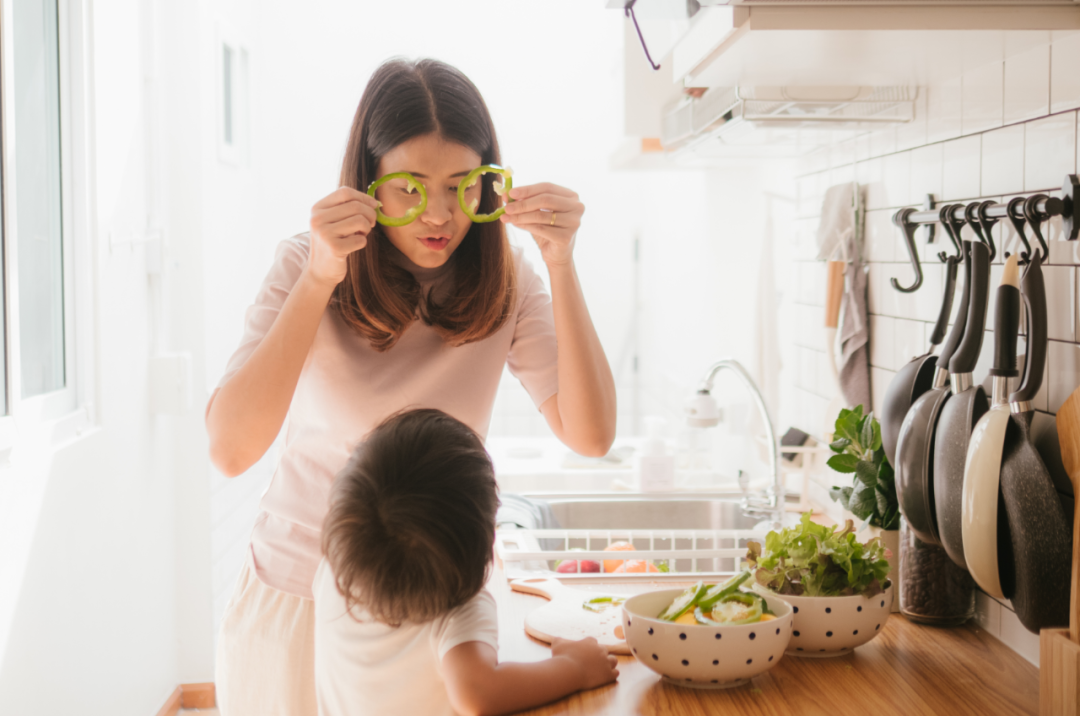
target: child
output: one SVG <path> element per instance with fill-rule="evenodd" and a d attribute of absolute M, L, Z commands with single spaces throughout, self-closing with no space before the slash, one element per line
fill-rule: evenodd
<path fill-rule="evenodd" d="M 356 450 L 335 483 L 322 535 L 323 557 L 313 583 L 315 606 L 315 680 L 319 716 L 501 714 L 527 709 L 617 679 L 616 660 L 593 640 L 554 641 L 551 659 L 536 663 L 499 663 L 497 656 L 497 620 L 494 599 L 484 588 L 491 562 L 497 498 L 493 467 L 479 437 L 467 426 L 439 410 L 424 409 L 400 413 L 379 425 Z"/>

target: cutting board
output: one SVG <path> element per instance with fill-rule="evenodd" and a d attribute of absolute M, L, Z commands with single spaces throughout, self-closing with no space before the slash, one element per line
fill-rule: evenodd
<path fill-rule="evenodd" d="M 533 610 L 525 617 L 525 632 L 534 638 L 549 643 L 556 637 L 575 641 L 592 636 L 611 653 L 628 655 L 632 653 L 624 640 L 621 622 L 622 606 L 608 608 L 599 613 L 584 609 L 582 605 L 586 600 L 600 596 L 632 596 L 628 594 L 618 594 L 567 587 L 554 578 L 530 578 L 514 580 L 510 584 L 512 590 L 549 599 L 548 603 Z M 641 591 L 657 588 L 643 585 Z"/>

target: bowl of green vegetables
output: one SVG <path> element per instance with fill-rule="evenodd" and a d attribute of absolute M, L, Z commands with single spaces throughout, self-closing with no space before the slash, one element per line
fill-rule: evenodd
<path fill-rule="evenodd" d="M 637 659 L 670 683 L 693 688 L 725 688 L 742 684 L 775 665 L 784 654 L 792 634 L 793 610 L 780 596 L 746 590 L 752 576 L 748 570 L 719 585 L 699 583 L 685 589 L 671 589 L 648 592 L 627 599 L 622 606 L 622 620 L 626 642 Z"/>
<path fill-rule="evenodd" d="M 850 520 L 841 528 L 813 523 L 808 512 L 797 526 L 767 533 L 764 546 L 751 541 L 746 558 L 753 574 L 753 589 L 766 596 L 777 596 L 790 604 L 793 610 L 793 633 L 786 653 L 794 656 L 817 657 L 841 656 L 870 641 L 880 634 L 890 614 L 893 597 L 893 586 L 887 578 L 891 553 L 875 538 L 863 543 L 858 540 Z"/>

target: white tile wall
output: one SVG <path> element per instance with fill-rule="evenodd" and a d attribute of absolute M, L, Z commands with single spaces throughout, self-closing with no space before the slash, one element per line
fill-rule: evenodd
<path fill-rule="evenodd" d="M 945 201 L 949 201 L 976 197 L 980 195 L 982 147 L 982 135 L 976 135 L 943 142 L 943 189 L 940 198 Z M 920 194 L 928 193 L 915 186 L 914 191 Z"/>
<path fill-rule="evenodd" d="M 950 81 L 925 88 L 927 96 L 927 142 L 935 142 L 950 139 L 960 136 L 962 127 L 961 120 L 963 104 L 960 77 Z"/>
<path fill-rule="evenodd" d="M 1023 181 L 1024 171 L 1024 125 L 1020 124 L 987 132 L 982 135 L 982 154 L 981 193 L 988 195 L 1003 194 L 1012 191 L 1017 191 L 1017 184 Z"/>
<path fill-rule="evenodd" d="M 1050 45 L 1040 45 L 1021 53 L 1011 56 L 1005 61 L 1004 74 L 1003 118 L 1006 125 L 1046 115 L 1049 111 L 1050 93 Z"/>
<path fill-rule="evenodd" d="M 1029 192 L 1039 190 L 1055 190 L 1061 188 L 1064 176 L 1076 172 L 1076 143 L 1077 125 L 1075 112 L 1068 112 L 1025 123 L 1024 190 Z"/>
<path fill-rule="evenodd" d="M 1052 112 L 1066 111 L 1080 107 L 1080 77 L 1075 70 L 1080 64 L 1080 32 L 1057 34 L 1051 47 L 1050 98 Z"/>
<path fill-rule="evenodd" d="M 1080 106 L 1080 33 L 1054 33 L 1052 48 L 1047 33 L 1028 33 L 1010 48 L 1006 62 L 969 69 L 954 81 L 920 89 L 919 120 L 911 126 L 850 137 L 801 165 L 797 185 L 803 230 L 813 236 L 822 195 L 834 180 L 854 176 L 867 190 L 864 256 L 868 264 L 871 344 L 870 348 L 872 408 L 878 411 L 894 371 L 924 351 L 940 306 L 944 272 L 936 253 L 953 249 L 943 232 L 929 245 L 920 231 L 916 241 L 924 277 L 922 288 L 908 295 L 893 290 L 888 279 L 895 277 L 905 286 L 914 278 L 900 230 L 890 222 L 897 207 L 920 204 L 928 192 L 939 201 L 1007 200 L 1013 196 L 1055 191 L 1078 168 L 1077 111 Z M 1044 268 L 1049 308 L 1048 329 L 1051 338 L 1043 386 L 1033 401 L 1039 424 L 1044 425 L 1080 382 L 1080 242 L 1064 242 L 1059 219 L 1042 226 L 1050 244 L 1050 261 Z M 812 431 L 832 425 L 828 410 L 828 380 L 819 331 L 803 327 L 789 339 L 800 346 L 798 356 L 804 362 L 791 403 L 802 428 Z M 1010 606 L 979 594 L 976 622 L 1034 663 L 1038 663 L 1038 638 L 1022 628 Z M 799 288 L 795 306 L 786 307 L 800 324 L 820 326 L 820 313 L 810 316 L 811 304 L 819 311 L 824 267 L 810 256 L 793 252 L 787 258 L 796 263 Z M 992 269 L 991 299 L 1000 279 L 1004 250 L 1017 250 L 1016 231 L 1004 220 L 993 231 L 999 254 Z M 993 335 L 986 332 L 976 375 L 980 379 L 992 360 Z M 1017 351 L 1022 355 L 1026 345 L 1021 335 Z M 992 300 L 987 325 L 993 326 Z M 969 228 L 964 238 L 974 238 Z"/>
<path fill-rule="evenodd" d="M 1002 126 L 1003 122 L 1003 90 L 1004 82 L 1003 63 L 997 62 L 975 68 L 965 73 L 962 80 L 962 133 L 966 135 Z"/>

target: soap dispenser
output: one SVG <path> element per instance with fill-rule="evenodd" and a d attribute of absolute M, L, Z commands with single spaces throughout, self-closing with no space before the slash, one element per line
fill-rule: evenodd
<path fill-rule="evenodd" d="M 665 418 L 658 416 L 646 416 L 644 420 L 646 427 L 646 437 L 635 461 L 639 489 L 643 492 L 653 492 L 670 491 L 674 489 L 675 475 L 675 456 L 668 447 L 662 434 L 666 424 Z"/>

